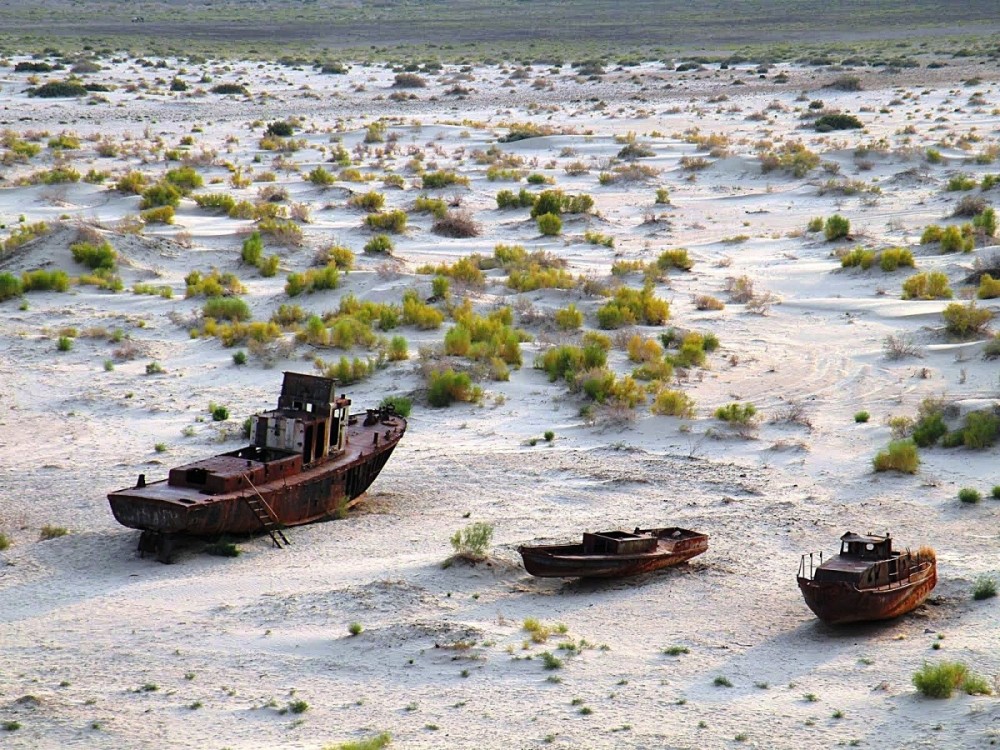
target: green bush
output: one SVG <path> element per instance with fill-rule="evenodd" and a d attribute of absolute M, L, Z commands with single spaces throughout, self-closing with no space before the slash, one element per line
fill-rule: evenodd
<path fill-rule="evenodd" d="M 21 280 L 10 272 L 0 272 L 0 301 L 4 301 L 13 297 L 19 296 L 23 293 L 23 288 Z"/>
<path fill-rule="evenodd" d="M 115 184 L 115 190 L 122 193 L 138 195 L 142 193 L 146 185 L 146 177 L 142 173 L 135 171 L 130 171 L 121 177 Z"/>
<path fill-rule="evenodd" d="M 242 261 L 248 265 L 257 266 L 262 262 L 264 246 L 260 233 L 255 231 L 243 241 L 241 255 Z"/>
<path fill-rule="evenodd" d="M 554 316 L 555 323 L 558 328 L 566 331 L 579 329 L 582 326 L 584 317 L 583 314 L 574 304 L 570 303 L 566 308 L 559 309 L 555 311 Z"/>
<path fill-rule="evenodd" d="M 458 373 L 450 368 L 442 371 L 432 371 L 429 378 L 428 389 L 428 402 L 435 407 L 448 407 L 455 401 L 470 402 L 478 401 L 481 396 L 481 390 L 477 387 L 473 386 L 470 377 L 467 373 Z"/>
<path fill-rule="evenodd" d="M 265 132 L 268 135 L 286 138 L 291 137 L 294 133 L 294 126 L 291 122 L 279 120 L 270 122 L 267 126 Z"/>
<path fill-rule="evenodd" d="M 913 675 L 912 681 L 916 688 L 926 697 L 938 699 L 949 698 L 955 690 L 965 681 L 969 674 L 967 666 L 960 662 L 949 662 L 945 661 L 935 665 L 925 662 L 919 671 Z"/>
<path fill-rule="evenodd" d="M 166 206 L 170 206 L 175 207 L 179 206 L 181 195 L 180 191 L 170 183 L 164 182 L 160 182 L 146 189 L 142 193 L 142 198 L 139 206 L 141 210 Z"/>
<path fill-rule="evenodd" d="M 849 220 L 837 214 L 835 214 L 827 218 L 824 227 L 824 234 L 827 241 L 834 241 L 848 236 L 850 231 L 850 224 Z"/>
<path fill-rule="evenodd" d="M 213 421 L 226 421 L 229 417 L 229 411 L 227 407 L 223 405 L 210 404 L 209 408 Z"/>
<path fill-rule="evenodd" d="M 562 230 L 562 222 L 559 215 L 552 213 L 540 214 L 536 219 L 539 232 L 545 236 L 556 236 L 560 234 Z"/>
<path fill-rule="evenodd" d="M 58 270 L 47 271 L 42 269 L 22 273 L 21 283 L 24 292 L 39 291 L 47 291 L 66 292 L 70 285 L 70 278 L 64 271 Z"/>
<path fill-rule="evenodd" d="M 374 213 L 370 214 L 365 217 L 365 224 L 371 229 L 396 233 L 400 233 L 406 230 L 407 216 L 406 212 L 400 209 L 396 209 L 388 212 Z"/>
<path fill-rule="evenodd" d="M 75 183 L 79 181 L 81 177 L 80 173 L 72 167 L 64 166 L 57 166 L 45 171 L 37 173 L 37 180 L 42 183 L 48 185 Z"/>
<path fill-rule="evenodd" d="M 471 561 L 482 561 L 487 557 L 494 530 L 493 525 L 485 522 L 475 522 L 454 533 L 450 539 L 451 544 L 456 556 Z"/>
<path fill-rule="evenodd" d="M 143 222 L 147 224 L 172 224 L 175 216 L 175 210 L 173 206 L 168 205 L 148 209 L 140 212 L 140 217 Z"/>
<path fill-rule="evenodd" d="M 348 201 L 348 205 L 355 208 L 359 208 L 368 212 L 376 212 L 381 210 L 385 204 L 385 196 L 377 191 L 369 191 L 369 192 L 353 195 Z"/>
<path fill-rule="evenodd" d="M 516 194 L 509 190 L 502 190 L 498 191 L 495 197 L 498 209 L 525 208 L 530 208 L 534 206 L 536 201 L 536 195 L 521 187 L 521 190 Z"/>
<path fill-rule="evenodd" d="M 951 225 L 943 229 L 940 238 L 940 248 L 942 253 L 967 252 L 971 252 L 974 248 L 975 244 L 975 240 L 972 234 L 970 224 L 970 230 L 965 230 L 955 225 Z"/>
<path fill-rule="evenodd" d="M 468 185 L 468 178 L 460 176 L 453 172 L 443 171 L 437 171 L 424 174 L 422 177 L 422 185 L 423 189 L 439 189 L 449 187 L 455 185 Z"/>
<path fill-rule="evenodd" d="M 824 219 L 821 217 L 815 217 L 810 219 L 807 225 L 807 231 L 813 233 L 823 231 L 824 225 Z"/>
<path fill-rule="evenodd" d="M 981 500 L 981 493 L 977 490 L 973 488 L 961 488 L 958 493 L 958 498 L 961 502 L 969 504 L 978 504 Z"/>
<path fill-rule="evenodd" d="M 1000 418 L 988 411 L 974 411 L 966 415 L 964 426 L 961 431 L 963 444 L 969 449 L 982 450 L 992 446 L 1000 435 Z"/>
<path fill-rule="evenodd" d="M 373 237 L 365 244 L 363 249 L 366 254 L 391 254 L 393 249 L 393 243 L 390 237 L 384 234 L 378 234 Z"/>
<path fill-rule="evenodd" d="M 718 407 L 714 413 L 716 419 L 733 424 L 745 425 L 750 425 L 754 423 L 757 412 L 756 407 L 751 403 L 747 403 L 741 404 L 736 401 L 727 405 Z"/>
<path fill-rule="evenodd" d="M 241 321 L 249 320 L 252 316 L 249 306 L 244 300 L 238 297 L 210 297 L 205 302 L 202 310 L 204 317 L 218 320 Z"/>
<path fill-rule="evenodd" d="M 209 209 L 217 209 L 227 214 L 235 207 L 236 203 L 235 199 L 230 195 L 223 193 L 205 193 L 191 196 L 199 207 Z"/>
<path fill-rule="evenodd" d="M 85 242 L 78 242 L 70 245 L 74 260 L 94 270 L 101 269 L 114 270 L 117 260 L 117 253 L 109 242 L 105 241 L 99 245 L 95 245 Z"/>
<path fill-rule="evenodd" d="M 870 418 L 870 414 L 866 411 L 860 411 L 854 414 L 854 421 L 857 423 L 867 423 Z"/>
<path fill-rule="evenodd" d="M 985 273 L 981 276 L 976 295 L 978 299 L 991 299 L 1000 297 L 1000 279 L 993 279 L 990 274 Z"/>
<path fill-rule="evenodd" d="M 64 81 L 51 81 L 37 87 L 28 89 L 28 95 L 32 97 L 47 98 L 55 98 L 78 97 L 86 96 L 89 92 L 82 84 L 75 80 L 66 80 Z"/>
<path fill-rule="evenodd" d="M 241 95 L 248 96 L 249 92 L 244 85 L 233 83 L 223 83 L 212 87 L 210 90 L 213 93 L 223 95 Z"/>
<path fill-rule="evenodd" d="M 946 190 L 952 192 L 973 190 L 977 185 L 977 180 L 968 175 L 960 174 L 950 178 L 946 188 Z"/>
<path fill-rule="evenodd" d="M 891 441 L 887 449 L 878 453 L 873 460 L 873 464 L 875 472 L 894 471 L 911 474 L 915 473 L 920 463 L 916 443 L 910 439 Z"/>
<path fill-rule="evenodd" d="M 949 431 L 940 412 L 934 412 L 921 418 L 915 426 L 912 435 L 913 440 L 918 447 L 931 447 Z"/>
<path fill-rule="evenodd" d="M 71 350 L 73 346 L 73 339 L 68 336 L 60 336 L 57 341 L 57 350 L 61 352 L 65 352 Z"/>
<path fill-rule="evenodd" d="M 891 272 L 902 266 L 911 267 L 915 266 L 914 258 L 910 250 L 899 247 L 893 247 L 882 250 L 879 255 L 879 263 L 882 270 L 886 272 Z"/>
<path fill-rule="evenodd" d="M 925 272 L 915 274 L 907 278 L 902 284 L 902 299 L 950 299 L 953 295 L 947 275 L 939 271 L 934 271 L 929 273 Z"/>
<path fill-rule="evenodd" d="M 859 129 L 863 127 L 863 123 L 854 115 L 839 113 L 827 114 L 817 118 L 814 124 L 815 129 L 819 132 L 828 132 L 834 130 Z"/>
<path fill-rule="evenodd" d="M 997 586 L 996 581 L 992 576 L 983 575 L 976 579 L 973 590 L 973 599 L 977 601 L 995 597 L 997 594 Z"/>
<path fill-rule="evenodd" d="M 695 265 L 689 257 L 687 248 L 677 248 L 663 251 L 658 257 L 656 263 L 657 267 L 662 271 L 666 271 L 670 269 L 675 269 L 684 271 L 688 271 Z"/>
<path fill-rule="evenodd" d="M 659 415 L 692 419 L 695 414 L 695 403 L 691 397 L 681 391 L 664 387 L 655 392 L 650 412 Z"/>
<path fill-rule="evenodd" d="M 854 267 L 859 267 L 865 270 L 869 269 L 875 262 L 875 252 L 858 246 L 841 256 L 841 264 L 843 268 Z"/>
<path fill-rule="evenodd" d="M 201 187 L 204 183 L 202 176 L 193 168 L 189 166 L 185 166 L 174 169 L 168 171 L 165 176 L 165 181 L 172 185 L 180 191 L 182 195 L 187 195 L 195 189 Z"/>
<path fill-rule="evenodd" d="M 948 332 L 954 335 L 964 337 L 974 334 L 979 334 L 985 330 L 994 317 L 993 311 L 987 308 L 980 308 L 976 306 L 975 301 L 971 301 L 966 305 L 959 303 L 951 303 L 941 312 Z"/>
<path fill-rule="evenodd" d="M 986 237 L 990 238 L 995 236 L 997 229 L 997 222 L 995 210 L 991 207 L 988 207 L 973 217 L 973 227 L 981 231 Z"/>
<path fill-rule="evenodd" d="M 408 397 L 396 395 L 398 396 L 387 396 L 380 402 L 380 407 L 384 408 L 392 406 L 396 413 L 405 418 L 409 417 L 412 409 L 412 401 Z"/>
<path fill-rule="evenodd" d="M 316 291 L 335 289 L 339 287 L 340 283 L 339 271 L 336 266 L 331 264 L 321 269 L 309 269 L 301 273 L 294 272 L 289 274 L 286 279 L 285 291 L 288 296 L 293 297 L 305 293 L 312 293 Z"/>
<path fill-rule="evenodd" d="M 324 187 L 331 185 L 336 181 L 336 177 L 321 166 L 317 166 L 307 174 L 306 179 L 314 185 Z"/>

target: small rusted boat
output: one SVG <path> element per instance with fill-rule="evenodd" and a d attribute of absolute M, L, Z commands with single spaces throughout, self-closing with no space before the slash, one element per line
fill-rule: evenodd
<path fill-rule="evenodd" d="M 139 551 L 156 553 L 161 562 L 169 562 L 176 535 L 213 537 L 225 534 L 269 533 L 276 547 L 288 542 L 280 529 L 332 517 L 345 511 L 367 490 L 383 468 L 407 428 L 406 420 L 390 408 L 369 409 L 362 417 L 350 414 L 351 399 L 336 396 L 334 379 L 286 371 L 277 408 L 252 417 L 249 446 L 169 470 L 169 478 L 148 484 L 141 474 L 135 486 L 108 494 L 114 518 L 124 526 L 141 530 Z"/>
<path fill-rule="evenodd" d="M 528 573 L 538 577 L 618 578 L 632 576 L 679 564 L 706 551 L 708 547 L 708 535 L 676 527 L 647 529 L 636 528 L 633 532 L 615 531 L 584 533 L 582 543 L 574 544 L 531 546 L 520 546 L 518 550 Z"/>
<path fill-rule="evenodd" d="M 861 535 L 849 532 L 842 535 L 840 553 L 824 561 L 821 552 L 818 559 L 812 554 L 802 556 L 797 581 L 809 608 L 823 621 L 833 624 L 890 619 L 906 614 L 924 602 L 936 584 L 936 557 L 933 549 L 924 546 L 915 552 L 893 550 L 891 536 Z"/>

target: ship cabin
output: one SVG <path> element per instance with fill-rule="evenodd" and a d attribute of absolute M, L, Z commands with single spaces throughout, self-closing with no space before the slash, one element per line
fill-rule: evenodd
<path fill-rule="evenodd" d="M 583 534 L 583 553 L 587 555 L 631 555 L 651 552 L 657 548 L 657 538 L 648 534 L 632 533 L 621 531 L 608 531 L 610 532 L 591 533 L 587 532 Z"/>
<path fill-rule="evenodd" d="M 256 415 L 251 422 L 251 446 L 266 454 L 272 451 L 301 455 L 303 466 L 310 466 L 342 453 L 346 449 L 351 400 L 342 395 L 339 399 L 335 393 L 335 381 L 329 378 L 298 373 L 285 372 L 277 409 Z"/>
<path fill-rule="evenodd" d="M 844 582 L 866 587 L 884 585 L 896 579 L 900 554 L 892 550 L 891 536 L 863 535 L 847 532 L 841 538 L 841 547 L 840 554 L 822 563 L 814 572 L 814 580 L 818 582 Z"/>

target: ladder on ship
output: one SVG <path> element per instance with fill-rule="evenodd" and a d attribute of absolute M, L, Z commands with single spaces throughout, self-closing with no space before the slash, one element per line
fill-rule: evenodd
<path fill-rule="evenodd" d="M 243 499 L 251 511 L 259 521 L 262 529 L 268 533 L 275 547 L 280 549 L 291 544 L 283 533 L 280 522 L 274 512 L 248 477 L 244 474 L 244 479 L 253 491 L 254 495 L 243 495 Z"/>

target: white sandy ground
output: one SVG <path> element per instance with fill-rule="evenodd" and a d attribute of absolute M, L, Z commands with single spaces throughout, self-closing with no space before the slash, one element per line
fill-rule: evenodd
<path fill-rule="evenodd" d="M 958 658 L 992 681 L 1000 672 L 997 601 L 972 602 L 972 582 L 996 571 L 998 501 L 960 505 L 957 489 L 1000 485 L 996 451 L 926 450 L 917 475 L 872 474 L 871 457 L 890 440 L 886 417 L 913 413 L 927 395 L 979 406 L 998 399 L 998 367 L 980 357 L 981 342 L 954 344 L 942 333 L 941 302 L 900 301 L 903 272 L 842 271 L 822 237 L 801 233 L 809 218 L 841 211 L 867 246 L 913 246 L 920 270 L 945 270 L 955 287 L 991 249 L 950 257 L 916 245 L 925 224 L 944 221 L 960 194 L 942 191 L 950 175 L 1000 170 L 965 160 L 997 142 L 1000 96 L 996 70 L 975 64 L 864 75 L 863 93 L 824 90 L 834 72 L 788 67 L 785 87 L 760 79 L 752 67 L 680 75 L 653 63 L 590 82 L 537 67 L 513 86 L 498 67 L 473 69 L 466 100 L 445 95 L 459 69 L 449 67 L 411 102 L 390 101 L 391 70 L 359 67 L 340 77 L 256 63 L 187 65 L 186 80 L 245 81 L 254 99 L 164 93 L 180 62 L 158 69 L 118 62 L 90 79 L 120 84 L 103 103 L 27 99 L 25 75 L 0 68 L 0 126 L 16 130 L 102 134 L 148 146 L 158 136 L 171 146 L 188 133 L 226 159 L 259 171 L 270 165 L 249 122 L 300 114 L 311 147 L 290 155 L 305 171 L 322 162 L 334 129 L 353 150 L 370 120 L 391 115 L 399 147 L 384 166 L 402 174 L 412 148 L 471 177 L 471 187 L 436 193 L 461 196 L 484 229 L 475 240 L 441 240 L 418 213 L 396 245 L 396 273 L 359 252 L 368 236 L 344 200 L 357 183 L 320 191 L 292 172 L 278 171 L 293 200 L 313 206 L 304 248 L 282 250 L 282 271 L 270 281 L 239 265 L 240 234 L 252 224 L 209 215 L 185 201 L 173 227 L 148 227 L 144 239 L 108 234 L 119 252 L 126 291 L 114 296 L 87 286 L 0 303 L 0 528 L 14 543 L 0 555 L 0 720 L 22 724 L 0 734 L 2 748 L 316 748 L 389 730 L 401 748 L 666 748 L 985 747 L 1000 737 L 996 697 L 923 700 L 909 678 L 925 659 Z M 217 340 L 190 338 L 175 314 L 191 320 L 201 302 L 182 298 L 186 272 L 213 266 L 242 275 L 256 319 L 265 319 L 284 301 L 284 274 L 309 267 L 316 248 L 337 240 L 358 251 L 359 266 L 339 289 L 293 300 L 314 313 L 334 308 L 342 294 L 393 301 L 411 284 L 429 295 L 429 276 L 414 277 L 414 268 L 514 241 L 566 256 L 573 271 L 606 277 L 615 257 L 653 259 L 663 248 L 687 246 L 696 264 L 657 288 L 672 304 L 672 325 L 717 333 L 723 347 L 681 384 L 699 406 L 694 421 L 649 416 L 625 425 L 583 423 L 577 399 L 530 366 L 535 354 L 560 335 L 535 324 L 523 367 L 505 383 L 486 382 L 482 406 L 424 407 L 415 358 L 349 389 L 357 407 L 374 404 L 387 392 L 416 394 L 408 433 L 363 504 L 348 519 L 290 530 L 291 547 L 278 552 L 265 537 L 246 541 L 239 559 L 209 558 L 194 544 L 170 567 L 136 557 L 137 533 L 115 524 L 104 495 L 179 463 L 235 447 L 242 417 L 274 404 L 282 370 L 312 371 L 306 348 L 266 369 L 257 360 L 240 369 Z M 930 604 L 892 624 L 833 629 L 816 622 L 794 584 L 800 553 L 833 549 L 845 530 L 890 531 L 903 544 L 936 546 L 940 581 Z M 682 525 L 711 534 L 711 550 L 684 567 L 629 581 L 591 583 L 532 580 L 518 564 L 517 544 L 635 525 Z M 137 208 L 138 200 L 94 185 L 16 187 L 17 179 L 52 161 L 45 155 L 1 171 L 0 223 L 68 218 L 68 226 L 0 261 L 0 272 L 52 266 L 80 274 L 67 249 L 79 220 L 107 227 Z M 601 217 L 569 219 L 562 239 L 541 239 L 524 211 L 497 212 L 492 195 L 514 182 L 488 182 L 469 154 L 494 142 L 501 123 L 523 120 L 577 132 L 503 145 L 568 191 L 592 193 Z M 799 138 L 850 177 L 882 186 L 880 197 L 817 195 L 822 169 L 802 179 L 760 172 L 754 142 Z M 599 187 L 596 176 L 630 130 L 657 151 L 643 162 L 663 170 L 655 183 Z M 762 316 L 730 303 L 720 312 L 698 312 L 691 296 L 723 293 L 726 277 L 746 274 L 781 300 Z M 496 525 L 490 564 L 442 569 L 453 531 L 479 519 Z M 799 92 L 859 115 L 867 129 L 822 135 L 799 127 Z M 81 336 L 69 353 L 56 352 L 56 332 L 63 327 L 124 329 L 140 354 L 104 372 L 116 344 Z M 732 153 L 690 179 L 678 160 L 697 151 L 681 135 L 690 128 L 730 135 Z M 756 438 L 720 437 L 713 409 L 735 399 L 753 401 L 763 416 Z M 99 159 L 87 141 L 71 158 L 78 169 L 165 171 L 156 158 Z M 520 294 L 546 313 L 575 300 L 593 324 L 598 301 L 573 291 Z M 886 335 L 911 333 L 925 356 L 890 362 L 882 354 Z M 944 164 L 928 166 L 920 155 L 945 136 L 980 135 L 970 152 L 943 147 Z M 569 634 L 524 647 L 528 616 L 566 625 Z M 495 270 L 485 291 L 472 294 L 478 310 L 515 300 Z M 253 199 L 260 185 L 233 192 L 223 166 L 198 167 L 212 189 Z M 391 207 L 411 207 L 420 182 L 408 173 L 406 190 L 385 190 Z M 136 280 L 172 286 L 173 300 L 130 294 Z M 230 407 L 229 436 L 205 418 L 210 400 Z M 790 403 L 801 404 L 810 425 L 769 422 Z M 615 250 L 583 243 L 587 227 L 616 236 Z M 855 158 L 854 147 L 885 137 L 889 151 Z M 538 654 L 547 649 L 566 657 L 563 669 L 546 671 Z M 443 335 L 404 329 L 413 351 Z M 562 167 L 578 159 L 593 164 L 590 174 L 569 178 Z M 61 539 L 36 541 L 46 523 L 70 529 Z M 592 645 L 574 657 L 555 649 L 569 638 Z M 654 187 L 669 187 L 673 205 L 653 206 Z M 310 706 L 302 715 L 280 711 L 299 698 Z M 179 230 L 191 233 L 190 249 L 171 241 Z M 551 428 L 555 444 L 527 444 Z M 153 359 L 164 365 L 164 375 L 143 374 Z M 625 354 L 615 350 L 611 363 L 627 373 Z M 751 120 L 774 100 L 785 108 Z M 667 657 L 661 650 L 676 644 L 690 653 Z"/>

